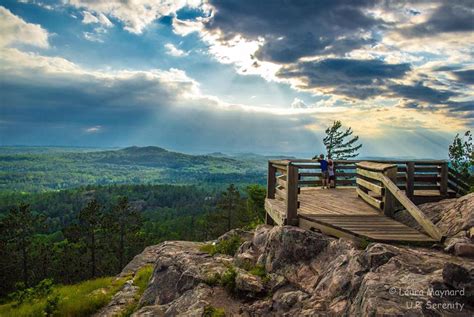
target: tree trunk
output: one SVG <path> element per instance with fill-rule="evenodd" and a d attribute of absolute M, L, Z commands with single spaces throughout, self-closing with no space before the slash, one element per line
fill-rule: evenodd
<path fill-rule="evenodd" d="M 125 232 L 124 234 L 123 224 L 120 230 L 120 237 L 119 254 L 119 262 L 120 268 L 119 266 L 119 271 L 123 269 L 124 255 L 124 238 Z"/>
<path fill-rule="evenodd" d="M 25 287 L 28 287 L 28 268 L 27 249 L 26 243 L 23 239 L 22 244 L 22 261 L 23 277 L 23 281 L 25 285 Z"/>
<path fill-rule="evenodd" d="M 92 231 L 91 238 L 91 274 L 93 279 L 96 275 L 96 258 L 95 251 L 96 253 L 95 246 L 95 235 L 94 231 Z"/>

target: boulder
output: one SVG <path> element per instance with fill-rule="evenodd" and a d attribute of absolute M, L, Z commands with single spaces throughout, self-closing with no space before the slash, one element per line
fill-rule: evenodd
<path fill-rule="evenodd" d="M 236 277 L 235 281 L 236 285 L 236 289 L 240 292 L 244 293 L 250 297 L 254 297 L 259 294 L 263 292 L 264 288 L 261 278 L 257 276 L 251 274 L 243 270 L 239 270 Z"/>
<path fill-rule="evenodd" d="M 166 242 L 152 248 L 155 255 L 155 267 L 150 283 L 140 301 L 140 308 L 133 316 L 201 316 L 210 307 L 223 308 L 227 316 L 474 316 L 474 304 L 472 300 L 474 292 L 474 261 L 470 258 L 456 256 L 456 252 L 466 254 L 471 245 L 470 239 L 466 236 L 472 225 L 468 226 L 445 214 L 437 207 L 431 207 L 429 214 L 451 235 L 449 253 L 439 250 L 419 247 L 371 243 L 363 251 L 353 243 L 343 239 L 335 239 L 322 234 L 290 226 L 259 226 L 251 234 L 240 232 L 245 238 L 234 257 L 217 254 L 212 256 L 199 250 L 203 243 L 178 241 Z M 459 214 L 460 219 L 470 222 L 472 211 L 466 211 L 472 200 L 472 196 L 452 201 L 448 200 L 441 203 L 443 210 L 450 215 Z M 264 278 L 249 273 L 257 264 L 265 268 Z M 223 275 L 233 269 L 232 280 L 223 281 Z M 441 213 L 434 216 L 435 208 Z M 225 283 L 231 283 L 232 288 L 226 287 Z"/>

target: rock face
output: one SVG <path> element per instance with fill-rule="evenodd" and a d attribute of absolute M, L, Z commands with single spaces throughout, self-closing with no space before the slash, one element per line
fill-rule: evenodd
<path fill-rule="evenodd" d="M 252 232 L 237 230 L 222 236 L 217 243 L 238 234 L 244 241 L 233 256 L 218 254 L 212 256 L 202 250 L 203 243 L 176 241 L 163 243 L 145 250 L 144 254 L 135 258 L 124 270 L 123 275 L 135 271 L 145 263 L 155 262 L 154 272 L 133 316 L 209 316 L 212 309 L 223 309 L 228 316 L 474 316 L 474 260 L 436 249 L 372 243 L 362 250 L 348 240 L 331 238 L 323 234 L 289 226 L 277 227 L 261 226 Z M 474 196 L 470 195 L 460 199 L 442 201 L 439 208 L 432 204 L 421 206 L 451 239 L 461 239 L 464 244 L 471 245 L 470 237 L 466 234 L 472 226 Z M 455 242 L 449 251 L 466 248 L 460 241 L 451 240 Z M 127 289 L 115 302 L 127 299 Z"/>
<path fill-rule="evenodd" d="M 334 239 L 321 234 L 292 227 L 276 227 L 262 226 L 256 229 L 251 239 L 243 243 L 234 257 L 216 254 L 212 256 L 199 250 L 203 243 L 185 242 L 167 242 L 160 245 L 157 251 L 155 271 L 147 289 L 140 302 L 140 308 L 133 316 L 202 316 L 208 307 L 224 308 L 227 316 L 320 316 L 331 315 L 354 316 L 446 316 L 471 316 L 474 312 L 472 297 L 468 293 L 474 290 L 474 262 L 435 250 L 379 244 L 371 244 L 363 251 L 348 241 Z M 233 290 L 212 281 L 214 274 L 226 274 L 229 270 L 233 271 Z M 266 270 L 265 277 L 253 275 L 249 262 Z M 246 261 L 238 261 L 244 253 Z M 248 263 L 238 268 L 239 263 Z"/>
<path fill-rule="evenodd" d="M 445 242 L 445 251 L 453 253 L 459 256 L 470 257 L 474 257 L 474 193 L 472 193 L 457 199 L 446 199 L 439 202 L 422 204 L 419 207 L 441 231 L 447 238 Z M 407 211 L 400 211 L 395 216 L 396 219 L 412 227 L 422 231 L 422 229 L 416 221 L 411 216 Z"/>
<path fill-rule="evenodd" d="M 136 301 L 136 295 L 138 291 L 138 287 L 134 285 L 134 277 L 138 270 L 145 266 L 154 264 L 157 258 L 157 252 L 160 246 L 150 246 L 145 248 L 143 252 L 134 257 L 125 267 L 117 277 L 118 278 L 122 278 L 127 277 L 127 280 L 123 287 L 113 297 L 110 302 L 97 313 L 94 315 L 99 317 L 112 316 L 120 316 L 121 314 L 128 306 Z"/>

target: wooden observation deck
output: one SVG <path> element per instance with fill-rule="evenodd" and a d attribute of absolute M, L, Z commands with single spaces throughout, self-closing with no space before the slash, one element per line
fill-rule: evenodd
<path fill-rule="evenodd" d="M 386 161 L 382 162 L 366 161 L 335 161 L 335 169 L 336 173 L 335 188 L 321 189 L 321 175 L 319 162 L 312 160 L 286 160 L 282 161 L 269 161 L 268 168 L 267 197 L 265 203 L 268 224 L 287 225 L 296 225 L 306 229 L 316 229 L 333 236 L 347 238 L 358 241 L 366 240 L 384 242 L 432 243 L 443 240 L 441 232 L 421 211 L 416 204 L 432 201 L 436 201 L 459 194 L 464 194 L 468 187 L 459 177 L 456 172 L 448 168 L 446 161 Z M 423 229 L 423 233 L 393 219 L 394 213 L 405 208 Z"/>

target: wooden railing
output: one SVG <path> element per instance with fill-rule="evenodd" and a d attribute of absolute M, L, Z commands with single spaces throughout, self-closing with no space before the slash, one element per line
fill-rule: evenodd
<path fill-rule="evenodd" d="M 297 225 L 298 219 L 297 211 L 299 206 L 298 201 L 298 195 L 299 191 L 298 184 L 298 167 L 293 165 L 291 161 L 269 161 L 268 166 L 267 194 L 267 198 L 283 200 L 286 207 L 286 215 L 274 215 L 274 219 L 281 219 L 282 224 L 286 224 Z"/>
<path fill-rule="evenodd" d="M 405 192 L 400 189 L 395 183 L 397 176 L 397 165 L 392 164 L 369 162 L 361 162 L 356 164 L 357 168 L 357 192 L 360 198 L 383 212 L 387 216 L 392 217 L 395 210 L 395 202 L 400 203 L 422 227 L 430 237 L 438 241 L 442 240 L 442 235 L 438 229 L 408 197 Z"/>
<path fill-rule="evenodd" d="M 382 175 L 388 178 L 391 182 L 395 183 L 397 176 L 397 165 L 395 164 L 365 162 L 356 163 L 357 169 L 357 178 L 356 180 L 357 186 L 356 190 L 359 197 L 377 209 L 381 210 L 387 216 L 392 217 L 395 209 L 395 203 L 393 195 L 390 191 L 387 190 L 382 181 L 381 177 Z"/>
<path fill-rule="evenodd" d="M 453 190 L 456 194 L 460 195 L 464 195 L 468 193 L 470 189 L 470 187 L 466 181 L 465 181 L 463 176 L 455 170 L 451 168 L 448 168 L 448 181 L 447 185 L 449 189 Z"/>
<path fill-rule="evenodd" d="M 461 194 L 468 190 L 467 184 L 460 182 L 456 175 L 448 167 L 447 162 L 439 160 L 419 161 L 392 160 L 382 162 L 386 164 L 392 164 L 392 169 L 389 177 L 399 190 L 404 191 L 409 200 L 415 203 L 423 203 L 423 191 L 430 190 L 438 191 L 439 195 L 431 198 L 440 199 L 448 196 L 448 187 Z M 320 170 L 320 164 L 315 160 L 272 160 L 268 162 L 267 198 L 280 200 L 284 205 L 286 213 L 282 215 L 275 215 L 282 224 L 296 224 L 298 220 L 298 195 L 301 187 L 312 187 L 321 186 L 322 174 Z M 360 187 L 365 180 L 357 174 L 357 164 L 363 161 L 357 160 L 335 160 L 335 187 Z M 372 201 L 373 206 L 379 205 L 388 206 L 388 201 Z M 395 209 L 397 202 L 390 202 Z M 377 193 L 377 187 L 372 187 Z"/>

